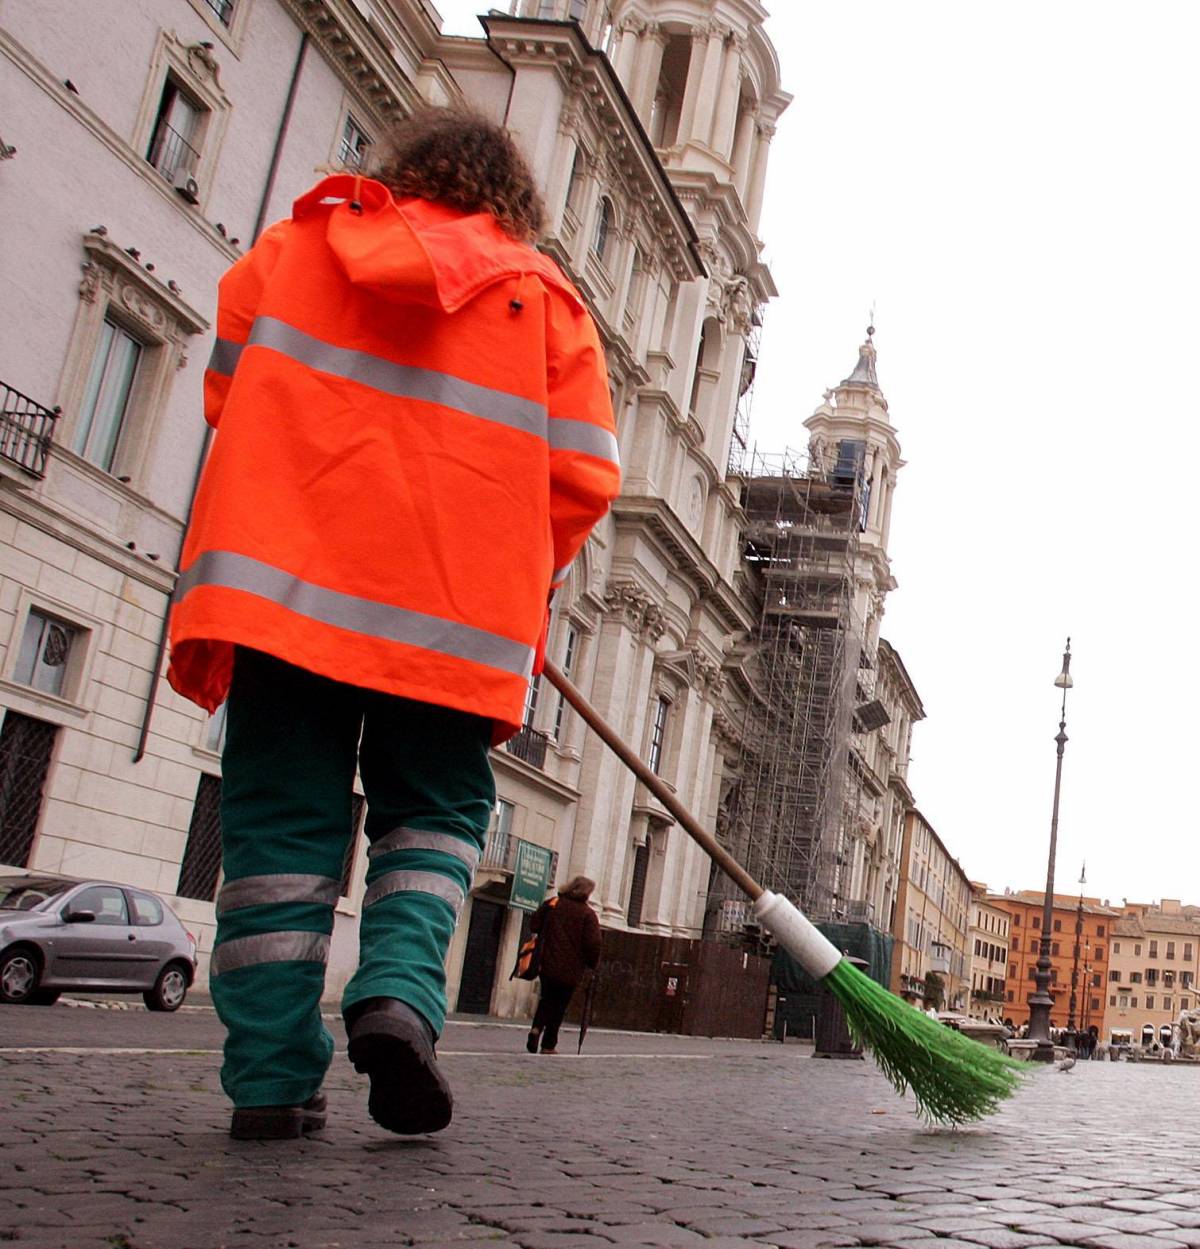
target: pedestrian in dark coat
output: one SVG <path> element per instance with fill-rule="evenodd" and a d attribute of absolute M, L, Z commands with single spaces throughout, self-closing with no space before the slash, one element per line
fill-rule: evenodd
<path fill-rule="evenodd" d="M 586 972 L 598 966 L 601 948 L 601 933 L 598 918 L 587 901 L 596 886 L 588 877 L 576 876 L 560 889 L 556 897 L 545 902 L 531 918 L 531 930 L 539 937 L 539 967 L 540 997 L 526 1045 L 530 1053 L 538 1052 L 539 1044 L 543 1054 L 557 1054 L 558 1033 L 573 994 Z"/>

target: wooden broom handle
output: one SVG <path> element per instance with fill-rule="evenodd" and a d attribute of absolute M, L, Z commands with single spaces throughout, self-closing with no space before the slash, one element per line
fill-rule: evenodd
<path fill-rule="evenodd" d="M 765 891 L 754 879 L 696 820 L 665 783 L 635 753 L 600 715 L 582 694 L 551 661 L 545 660 L 543 673 L 548 680 L 615 754 L 642 782 L 691 837 L 732 881 L 754 901 Z"/>

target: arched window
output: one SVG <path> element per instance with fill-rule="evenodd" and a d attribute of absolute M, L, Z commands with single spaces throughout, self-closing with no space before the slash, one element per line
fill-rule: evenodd
<path fill-rule="evenodd" d="M 606 196 L 602 196 L 600 203 L 592 250 L 601 261 L 607 260 L 607 251 L 615 221 L 615 211 L 611 200 Z"/>

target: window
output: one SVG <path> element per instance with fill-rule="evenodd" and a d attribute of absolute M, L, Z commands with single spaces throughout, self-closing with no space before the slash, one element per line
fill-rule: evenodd
<path fill-rule="evenodd" d="M 1162 1003 L 1162 1009 L 1169 1012 L 1172 1010 L 1172 997 L 1169 995 L 1164 995 Z"/>
<path fill-rule="evenodd" d="M 1155 968 L 1147 968 L 1145 974 L 1146 982 L 1152 985 L 1157 983 L 1158 975 L 1158 970 Z"/>
<path fill-rule="evenodd" d="M 1171 988 L 1174 984 L 1174 974 L 1173 970 L 1168 969 L 1163 971 L 1163 988 Z"/>
<path fill-rule="evenodd" d="M 1116 1004 L 1122 1009 L 1128 1009 L 1130 1000 L 1128 994 L 1123 993 L 1118 995 Z"/>
<path fill-rule="evenodd" d="M 1056 932 L 1061 932 L 1062 926 L 1062 921 L 1056 918 L 1053 922 L 1053 930 Z"/>
<path fill-rule="evenodd" d="M 338 163 L 348 168 L 361 169 L 364 164 L 365 157 L 372 144 L 370 137 L 352 115 L 347 115 L 344 125 L 338 152 Z"/>
<path fill-rule="evenodd" d="M 573 624 L 568 624 L 567 629 L 564 654 L 560 667 L 564 676 L 571 679 L 579 644 L 579 632 Z M 553 737 L 556 742 L 560 740 L 561 734 L 566 712 L 566 703 L 565 698 L 560 692 L 558 700 L 553 731 Z"/>
<path fill-rule="evenodd" d="M 1051 949 L 1052 956 L 1058 957 L 1060 952 L 1059 942 L 1052 942 Z"/>
<path fill-rule="evenodd" d="M 1091 981 L 1093 987 L 1099 987 L 1102 982 L 1100 973 L 1093 973 Z"/>
<path fill-rule="evenodd" d="M 1119 954 L 1121 950 L 1120 943 L 1115 941 L 1112 944 L 1112 950 L 1113 954 Z"/>
<path fill-rule="evenodd" d="M 145 159 L 173 186 L 181 174 L 195 174 L 199 164 L 198 140 L 205 109 L 194 97 L 190 96 L 173 76 L 167 75 Z"/>
<path fill-rule="evenodd" d="M 1132 995 L 1130 999 L 1130 1005 L 1131 1009 L 1136 1009 L 1138 1006 L 1138 999 L 1136 995 Z"/>
<path fill-rule="evenodd" d="M 665 696 L 660 696 L 657 701 L 651 739 L 648 763 L 653 772 L 659 773 L 661 764 L 671 703 Z"/>
<path fill-rule="evenodd" d="M 1180 1000 L 1180 1008 L 1183 1012 L 1189 1009 L 1189 997 L 1183 996 Z"/>
<path fill-rule="evenodd" d="M 1137 958 L 1141 956 L 1141 943 L 1135 943 L 1134 949 L 1134 953 Z"/>
<path fill-rule="evenodd" d="M 1121 973 L 1117 970 L 1113 970 L 1109 972 L 1109 980 L 1112 982 L 1119 982 Z"/>
<path fill-rule="evenodd" d="M 144 348 L 142 342 L 106 315 L 88 379 L 75 437 L 74 451 L 106 471 L 112 470 L 122 429 L 125 423 Z"/>
<path fill-rule="evenodd" d="M 1036 952 L 1038 948 L 1039 942 L 1037 938 L 1030 938 L 1029 948 L 1031 952 Z"/>
<path fill-rule="evenodd" d="M 1033 915 L 1032 926 L 1036 929 L 1040 929 L 1041 925 L 1041 917 L 1038 915 Z"/>
<path fill-rule="evenodd" d="M 178 896 L 210 901 L 215 898 L 221 865 L 220 778 L 202 773 L 199 780 L 176 892 Z"/>
<path fill-rule="evenodd" d="M 532 728 L 536 713 L 540 691 L 541 674 L 531 678 L 526 694 L 522 720 L 523 728 Z"/>
<path fill-rule="evenodd" d="M 1014 1000 L 1014 991 L 1008 989 L 1006 1001 L 1013 1002 Z"/>
<path fill-rule="evenodd" d="M 1020 915 L 1013 915 L 1011 919 L 1011 923 L 1013 927 L 1019 927 L 1021 922 Z"/>
<path fill-rule="evenodd" d="M 1017 974 L 1017 964 L 1011 963 L 1009 966 L 1009 973 L 1010 978 L 1015 978 Z"/>
<path fill-rule="evenodd" d="M 162 906 L 158 899 L 150 895 L 130 891 L 128 895 L 131 904 L 132 916 L 132 923 L 136 926 L 156 926 L 162 923 L 164 914 Z"/>
<path fill-rule="evenodd" d="M 1117 996 L 1114 995 L 1109 998 L 1110 1006 L 1116 1007 L 1118 1001 Z"/>
<path fill-rule="evenodd" d="M 1149 943 L 1149 958 L 1156 958 L 1158 954 L 1158 942 L 1152 939 Z"/>
<path fill-rule="evenodd" d="M 107 885 L 96 885 L 83 890 L 68 903 L 68 912 L 93 912 L 96 925 L 129 925 L 129 918 L 124 895 L 119 887 Z"/>
<path fill-rule="evenodd" d="M 579 213 L 586 159 L 582 150 L 577 148 L 574 155 L 569 178 L 566 197 L 566 206 L 574 212 Z"/>
<path fill-rule="evenodd" d="M 1184 961 L 1192 961 L 1193 957 L 1193 944 L 1190 942 L 1185 942 L 1183 949 L 1183 957 Z"/>
<path fill-rule="evenodd" d="M 1093 957 L 1098 960 L 1104 958 L 1104 951 L 1102 945 L 1094 947 Z"/>
<path fill-rule="evenodd" d="M 1036 969 L 1033 965 L 1028 968 L 1028 977 L 1030 981 L 1034 981 L 1036 978 Z"/>
<path fill-rule="evenodd" d="M 641 923 L 646 877 L 649 861 L 649 847 L 647 843 L 636 846 L 627 913 L 627 922 L 630 928 L 640 927 Z"/>
<path fill-rule="evenodd" d="M 1142 977 L 1141 973 L 1135 971 L 1130 973 L 1129 979 L 1131 983 L 1142 983 Z"/>
<path fill-rule="evenodd" d="M 1097 1011 L 1100 1009 L 1100 999 L 1094 997 L 1090 999 L 1090 1010 Z"/>
<path fill-rule="evenodd" d="M 13 675 L 15 681 L 46 693 L 62 697 L 66 696 L 66 686 L 70 655 L 79 630 L 31 608 L 27 618 Z"/>
<path fill-rule="evenodd" d="M 592 249 L 597 258 L 603 262 L 607 260 L 607 254 L 615 222 L 615 211 L 611 200 L 606 196 L 602 196 L 600 202 Z"/>
<path fill-rule="evenodd" d="M 234 0 L 203 0 L 213 12 L 221 23 L 227 27 L 231 25 L 234 7 Z"/>
<path fill-rule="evenodd" d="M 43 787 L 49 768 L 58 731 L 55 725 L 8 710 L 0 727 L 0 862 L 17 867 L 27 866 L 32 849 L 41 808 Z"/>
<path fill-rule="evenodd" d="M 1169 940 L 1166 944 L 1166 949 L 1165 958 L 1168 960 L 1175 960 L 1175 942 Z"/>
<path fill-rule="evenodd" d="M 1148 1011 L 1154 1009 L 1154 994 L 1147 994 L 1145 998 L 1145 1006 Z"/>
<path fill-rule="evenodd" d="M 1097 924 L 1096 935 L 1103 937 L 1105 934 L 1105 924 Z"/>

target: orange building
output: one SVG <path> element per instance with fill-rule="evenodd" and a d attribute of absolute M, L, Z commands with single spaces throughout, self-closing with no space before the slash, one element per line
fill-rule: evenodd
<path fill-rule="evenodd" d="M 1028 997 L 1035 992 L 1035 968 L 1039 956 L 1045 893 L 1040 891 L 1022 891 L 1014 893 L 989 894 L 986 901 L 1007 911 L 1010 916 L 1009 937 L 1009 960 L 1003 1016 L 1018 1027 L 1029 1020 Z M 1112 929 L 1121 913 L 1102 904 L 1099 898 L 1082 898 L 1082 930 L 1079 942 L 1075 1022 L 1078 1028 L 1103 1027 Z M 1051 944 L 1051 1027 L 1062 1028 L 1067 1026 L 1072 972 L 1075 961 L 1075 934 L 1080 900 L 1078 896 L 1055 894 L 1053 902 Z"/>

